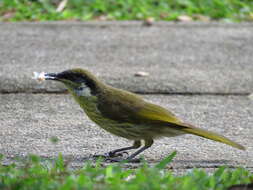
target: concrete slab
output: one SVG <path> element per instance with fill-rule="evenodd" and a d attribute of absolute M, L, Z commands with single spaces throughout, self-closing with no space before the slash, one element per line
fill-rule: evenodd
<path fill-rule="evenodd" d="M 245 94 L 253 92 L 253 66 L 252 62 L 253 58 L 253 23 L 220 24 L 216 23 L 188 23 L 184 24 L 159 22 L 150 27 L 142 26 L 141 22 L 52 22 L 48 23 L 0 23 L 0 92 L 24 92 L 61 91 L 65 88 L 55 83 L 46 83 L 41 85 L 31 80 L 32 71 L 45 71 L 56 72 L 75 67 L 87 68 L 112 85 L 136 92 L 149 93 L 198 93 Z M 137 71 L 145 71 L 150 73 L 150 77 L 133 77 Z"/>
<path fill-rule="evenodd" d="M 98 127 L 87 118 L 79 107 L 69 95 L 63 95 L 21 94 L 10 94 L 0 95 L 0 153 L 6 156 L 6 164 L 16 156 L 21 156 L 25 157 L 29 154 L 36 154 L 48 158 L 52 158 L 56 156 L 61 152 L 65 158 L 71 158 L 71 162 L 73 166 L 81 166 L 88 157 L 93 154 L 100 154 L 119 147 L 128 146 L 131 142 L 118 137 L 113 136 Z M 179 96 L 147 95 L 143 97 L 148 100 L 161 105 L 176 113 L 176 115 L 188 122 L 200 127 L 215 131 L 224 135 L 247 147 L 247 151 L 241 151 L 225 145 L 198 137 L 189 135 L 173 138 L 164 138 L 155 142 L 155 143 L 149 150 L 145 151 L 143 155 L 149 163 L 156 163 L 174 150 L 178 151 L 175 161 L 170 165 L 174 168 L 180 171 L 194 167 L 209 168 L 215 168 L 223 164 L 233 167 L 240 166 L 247 167 L 252 170 L 253 166 L 253 148 L 252 144 L 253 134 L 253 102 L 244 96 Z M 51 137 L 56 137 L 60 140 L 57 144 L 53 144 L 50 140 Z"/>

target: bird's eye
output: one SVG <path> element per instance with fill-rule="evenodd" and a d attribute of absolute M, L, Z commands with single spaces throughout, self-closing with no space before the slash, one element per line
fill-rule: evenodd
<path fill-rule="evenodd" d="M 84 86 L 80 86 L 76 88 L 76 90 L 81 91 L 85 88 Z"/>

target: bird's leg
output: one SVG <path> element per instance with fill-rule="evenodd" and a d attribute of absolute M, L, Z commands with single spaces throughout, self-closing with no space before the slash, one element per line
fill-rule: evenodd
<path fill-rule="evenodd" d="M 135 157 L 142 152 L 150 147 L 151 147 L 154 142 L 153 139 L 148 139 L 144 141 L 146 142 L 145 143 L 144 147 L 141 148 L 129 156 L 126 160 L 128 161 L 132 161 L 134 157 Z"/>
<path fill-rule="evenodd" d="M 111 158 L 110 160 L 110 158 L 107 160 L 114 162 L 124 161 L 124 160 L 132 162 L 140 162 L 140 159 L 134 159 L 136 156 L 145 150 L 152 146 L 153 142 L 154 142 L 153 139 L 145 139 L 145 143 L 144 147 L 141 148 L 132 154 L 127 158 L 122 160 L 121 158 L 121 160 L 116 158 Z"/>
<path fill-rule="evenodd" d="M 141 145 L 141 141 L 140 140 L 136 140 L 132 146 L 128 147 L 126 147 L 118 149 L 111 151 L 108 153 L 107 153 L 109 157 L 113 157 L 118 154 L 115 153 L 117 153 L 128 150 L 135 149 L 139 148 Z"/>

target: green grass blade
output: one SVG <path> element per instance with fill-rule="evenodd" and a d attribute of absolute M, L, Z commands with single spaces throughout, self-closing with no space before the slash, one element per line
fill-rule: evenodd
<path fill-rule="evenodd" d="M 177 152 L 175 151 L 173 152 L 169 155 L 169 156 L 164 159 L 159 163 L 156 165 L 155 164 L 155 168 L 159 169 L 160 170 L 165 168 L 167 164 L 168 165 L 171 161 L 172 163 L 173 158 L 176 156 Z"/>

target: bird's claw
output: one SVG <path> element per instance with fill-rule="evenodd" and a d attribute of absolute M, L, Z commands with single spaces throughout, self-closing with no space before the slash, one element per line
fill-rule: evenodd
<path fill-rule="evenodd" d="M 110 156 L 109 157 L 113 158 L 114 157 L 122 157 L 125 155 L 123 154 L 129 155 L 129 153 L 125 151 L 123 152 L 116 153 L 112 151 L 113 152 L 106 153 Z"/>
<path fill-rule="evenodd" d="M 140 159 L 132 159 L 124 158 L 124 157 L 129 155 L 129 153 L 125 151 L 117 153 L 116 153 L 112 151 L 104 154 L 98 155 L 100 154 L 93 155 L 93 158 L 100 158 L 104 159 L 105 162 L 125 162 L 123 161 L 134 163 L 140 163 Z"/>
<path fill-rule="evenodd" d="M 104 158 L 105 159 L 109 157 L 108 155 L 104 154 L 105 155 L 101 154 L 96 154 L 91 157 L 96 158 Z"/>
<path fill-rule="evenodd" d="M 105 162 L 111 162 L 109 163 L 116 162 L 121 162 L 123 160 L 120 158 L 107 158 L 106 157 Z"/>
<path fill-rule="evenodd" d="M 123 151 L 125 152 L 123 152 L 115 153 L 111 151 L 112 152 L 110 152 L 103 154 L 97 154 L 93 155 L 93 158 L 99 158 L 110 159 L 120 157 L 122 158 L 124 155 L 124 154 L 128 155 L 128 152 Z"/>
<path fill-rule="evenodd" d="M 104 160 L 107 162 L 111 162 L 109 163 L 116 162 L 123 162 L 136 163 L 140 163 L 141 161 L 141 159 L 125 159 L 119 158 L 115 157 L 117 158 L 108 158 Z"/>

